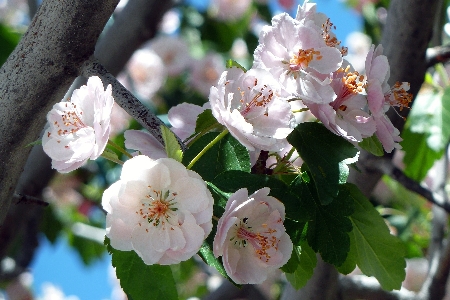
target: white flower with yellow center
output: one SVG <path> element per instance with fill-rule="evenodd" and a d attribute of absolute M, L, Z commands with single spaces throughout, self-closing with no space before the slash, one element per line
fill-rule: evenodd
<path fill-rule="evenodd" d="M 72 171 L 84 164 L 88 159 L 95 160 L 101 155 L 106 146 L 110 134 L 111 128 L 110 123 L 111 113 L 114 102 L 110 84 L 105 91 L 102 81 L 99 77 L 94 76 L 89 78 L 87 84 L 74 91 L 70 101 L 57 103 L 47 115 L 48 125 L 42 139 L 43 148 L 46 153 L 52 160 L 52 167 L 60 172 L 64 173 Z"/>
<path fill-rule="evenodd" d="M 205 183 L 198 174 L 185 168 L 182 164 L 172 159 L 164 158 L 153 160 L 146 156 L 140 154 L 124 163 L 120 180 L 110 186 L 103 194 L 102 205 L 107 212 L 106 225 L 106 236 L 110 238 L 110 243 L 113 248 L 124 251 L 134 250 L 147 265 L 158 264 L 164 265 L 175 264 L 188 259 L 198 252 L 204 240 L 212 230 L 212 217 L 213 199 Z"/>

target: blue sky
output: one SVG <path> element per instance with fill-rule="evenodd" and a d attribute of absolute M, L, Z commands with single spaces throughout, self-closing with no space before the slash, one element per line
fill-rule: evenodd
<path fill-rule="evenodd" d="M 106 255 L 100 260 L 89 266 L 85 266 L 76 251 L 69 247 L 64 237 L 60 237 L 55 245 L 51 245 L 45 237 L 40 238 L 40 245 L 31 266 L 33 277 L 33 289 L 36 295 L 42 295 L 42 285 L 46 282 L 50 282 L 63 290 L 66 296 L 75 295 L 81 300 L 86 300 L 109 299 L 111 295 L 111 286 L 108 273 L 108 269 L 111 264 L 110 256 Z"/>
<path fill-rule="evenodd" d="M 81 300 L 85 300 L 110 299 L 111 293 L 111 287 L 108 273 L 108 269 L 110 265 L 110 256 L 105 254 L 104 258 L 91 266 L 85 267 L 76 252 L 69 247 L 64 238 L 60 237 L 56 245 L 52 245 L 44 238 L 41 239 L 41 244 L 32 263 L 31 267 L 34 278 L 33 287 L 36 295 L 42 295 L 41 287 L 44 282 L 50 282 L 59 287 L 64 291 L 65 295 L 76 295 Z M 346 8 L 344 2 L 337 0 L 319 0 L 310 2 L 316 2 L 318 11 L 324 13 L 330 17 L 332 23 L 337 27 L 335 32 L 339 40 L 345 42 L 346 37 L 350 32 L 361 30 L 361 18 L 357 13 Z M 207 7 L 208 0 L 189 0 L 188 2 L 199 5 L 202 7 Z M 292 13 L 295 15 L 296 5 Z M 298 4 L 304 1 L 297 1 Z"/>

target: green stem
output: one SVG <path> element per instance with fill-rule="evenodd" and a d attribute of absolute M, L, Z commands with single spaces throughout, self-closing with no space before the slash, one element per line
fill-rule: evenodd
<path fill-rule="evenodd" d="M 194 138 L 187 143 L 188 148 L 189 147 L 196 141 L 200 138 L 206 133 L 214 129 L 224 127 L 221 124 L 217 123 L 214 124 L 206 128 L 197 134 L 196 134 Z"/>
<path fill-rule="evenodd" d="M 133 158 L 133 156 L 126 151 L 121 147 L 110 140 L 108 140 L 108 145 L 109 145 L 113 148 L 117 150 L 128 157 L 129 158 Z"/>
<path fill-rule="evenodd" d="M 199 152 L 189 164 L 187 167 L 187 169 L 191 169 L 194 164 L 212 147 L 219 141 L 227 134 L 228 134 L 228 130 L 226 129 L 222 132 L 206 146 L 203 150 Z"/>
<path fill-rule="evenodd" d="M 124 162 L 111 156 L 108 156 L 103 153 L 102 153 L 101 157 L 102 157 L 108 160 L 118 164 L 123 165 L 124 163 Z"/>
<path fill-rule="evenodd" d="M 310 109 L 306 107 L 307 108 L 303 108 L 296 110 L 291 111 L 294 113 L 309 111 L 308 110 Z"/>

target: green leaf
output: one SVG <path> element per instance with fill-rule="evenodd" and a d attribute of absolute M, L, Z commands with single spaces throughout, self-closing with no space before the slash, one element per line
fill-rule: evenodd
<path fill-rule="evenodd" d="M 48 205 L 44 210 L 44 215 L 41 223 L 40 224 L 40 231 L 42 231 L 50 242 L 53 244 L 55 243 L 57 239 L 64 227 L 63 223 L 61 222 L 56 213 L 52 205 Z"/>
<path fill-rule="evenodd" d="M 299 247 L 294 247 L 295 256 L 294 254 L 290 257 L 296 257 L 298 265 L 294 272 L 286 272 L 286 278 L 291 284 L 295 289 L 299 289 L 303 287 L 312 276 L 315 267 L 317 263 L 317 258 L 315 253 L 309 246 L 306 242 L 302 242 L 300 249 L 301 249 L 299 252 Z"/>
<path fill-rule="evenodd" d="M 164 140 L 165 150 L 169 158 L 171 158 L 179 162 L 181 162 L 182 161 L 183 153 L 179 144 L 174 134 L 170 129 L 165 126 L 161 125 L 160 127 L 163 139 Z"/>
<path fill-rule="evenodd" d="M 406 166 L 404 171 L 407 176 L 419 182 L 423 180 L 431 167 L 433 166 L 434 162 L 442 157 L 444 150 L 437 152 L 430 148 L 427 144 L 427 138 L 425 134 L 419 133 L 413 133 L 407 127 L 402 133 L 403 140 L 401 144 L 405 153 L 403 160 Z"/>
<path fill-rule="evenodd" d="M 102 258 L 105 251 L 105 247 L 100 243 L 96 241 L 79 236 L 76 235 L 71 232 L 67 234 L 69 244 L 75 249 L 80 256 L 83 261 L 84 265 L 89 265 L 94 262 Z"/>
<path fill-rule="evenodd" d="M 41 145 L 42 143 L 42 139 L 39 139 L 35 141 L 30 143 L 25 146 L 27 149 L 27 147 L 31 147 L 37 145 Z"/>
<path fill-rule="evenodd" d="M 215 126 L 220 125 L 217 121 L 217 119 L 213 116 L 212 111 L 211 109 L 207 109 L 201 113 L 197 118 L 196 123 L 195 133 L 198 133 L 205 132 L 211 129 L 217 127 Z"/>
<path fill-rule="evenodd" d="M 299 188 L 303 188 L 302 195 L 309 195 L 301 199 L 307 201 L 307 205 L 311 207 L 314 211 L 308 224 L 306 236 L 309 244 L 315 252 L 319 252 L 322 256 L 323 260 L 336 266 L 340 266 L 345 261 L 350 248 L 350 241 L 348 233 L 352 230 L 352 224 L 348 216 L 353 213 L 353 204 L 344 185 L 342 185 L 337 199 L 328 205 L 322 205 L 318 199 L 313 182 L 306 184 L 302 184 Z"/>
<path fill-rule="evenodd" d="M 219 174 L 225 171 L 232 170 L 239 170 L 247 172 L 250 172 L 250 160 L 248 150 L 233 137 L 229 134 L 228 134 L 212 147 L 193 165 L 192 170 L 200 174 L 205 181 L 211 181 Z M 184 153 L 183 160 L 183 165 L 188 165 L 197 154 L 220 133 L 212 132 L 206 134 L 199 139 Z"/>
<path fill-rule="evenodd" d="M 226 67 L 229 68 L 236 67 L 240 69 L 244 72 L 247 72 L 247 70 L 241 65 L 237 62 L 233 60 L 229 59 L 226 63 Z"/>
<path fill-rule="evenodd" d="M 146 265 L 138 255 L 133 251 L 120 251 L 113 248 L 109 245 L 109 239 L 105 237 L 105 244 L 108 248 L 108 252 L 112 255 L 112 264 L 116 269 L 116 274 L 122 288 L 127 295 L 129 299 L 138 300 L 157 300 L 161 299 L 170 300 L 178 300 L 178 297 L 175 283 L 170 266 L 152 265 Z"/>
<path fill-rule="evenodd" d="M 226 278 L 229 278 L 221 262 L 215 257 L 211 248 L 205 241 L 199 251 L 199 253 L 203 260 L 209 265 L 215 268 L 220 274 Z"/>
<path fill-rule="evenodd" d="M 401 241 L 397 238 L 390 234 L 388 227 L 380 215 L 364 195 L 359 191 L 357 187 L 351 184 L 347 184 L 346 186 L 354 203 L 355 210 L 350 219 L 353 225 L 353 229 L 350 234 L 351 247 L 349 255 L 349 259 L 354 261 L 365 275 L 370 276 L 374 276 L 379 282 L 382 288 L 386 290 L 400 289 L 402 283 L 405 278 L 405 271 L 406 263 L 404 258 L 405 250 Z"/>
<path fill-rule="evenodd" d="M 444 149 L 450 138 L 450 86 L 442 92 L 435 91 L 432 93 L 427 93 L 419 94 L 414 102 L 413 106 L 409 115 L 406 126 L 410 128 L 411 132 L 418 133 L 424 133 L 427 137 L 427 145 L 436 152 L 438 152 Z"/>
<path fill-rule="evenodd" d="M 373 136 L 365 138 L 359 143 L 358 144 L 361 148 L 377 156 L 383 156 L 384 154 L 383 146 L 375 134 Z"/>
<path fill-rule="evenodd" d="M 20 35 L 11 30 L 10 28 L 0 23 L 0 67 L 5 62 L 18 43 L 20 39 Z"/>
<path fill-rule="evenodd" d="M 332 133 L 321 124 L 310 122 L 306 122 L 298 125 L 292 133 L 287 138 L 290 144 L 295 147 L 301 157 L 308 166 L 311 175 L 316 185 L 316 190 L 321 204 L 325 205 L 331 203 L 337 196 L 339 192 L 339 186 L 346 182 L 349 172 L 348 164 L 355 161 L 350 159 L 357 156 L 358 151 L 352 144 L 340 137 Z"/>

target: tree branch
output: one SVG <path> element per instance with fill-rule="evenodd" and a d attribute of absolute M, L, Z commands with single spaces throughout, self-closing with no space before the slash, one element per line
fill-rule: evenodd
<path fill-rule="evenodd" d="M 51 106 L 62 98 L 73 80 L 79 74 L 82 63 L 93 54 L 97 39 L 119 0 L 99 0 L 95 1 L 87 0 L 46 0 L 42 4 L 23 37 L 14 51 L 0 70 L 0 137 L 0 154 L 3 158 L 0 163 L 0 224 L 2 224 L 8 210 L 15 187 L 30 150 L 26 145 L 36 140 L 45 124 L 45 117 Z"/>
<path fill-rule="evenodd" d="M 441 193 L 433 192 L 423 186 L 419 183 L 405 175 L 404 172 L 392 164 L 391 160 L 384 158 L 380 159 L 368 159 L 364 164 L 366 168 L 370 171 L 374 171 L 379 172 L 385 174 L 389 176 L 400 183 L 407 189 L 420 195 L 425 198 L 429 202 L 438 206 L 445 210 L 446 212 L 450 213 L 450 203 L 446 202 L 444 197 Z"/>
<path fill-rule="evenodd" d="M 445 45 L 443 46 L 438 46 L 430 48 L 427 49 L 426 55 L 426 59 L 427 67 L 431 67 L 438 63 L 445 63 L 449 61 L 450 59 L 450 45 Z"/>
<path fill-rule="evenodd" d="M 155 115 L 130 92 L 112 75 L 95 59 L 92 57 L 91 59 L 87 60 L 83 66 L 83 76 L 87 77 L 94 76 L 99 76 L 104 83 L 108 83 L 112 85 L 112 91 L 116 102 L 129 114 L 133 117 L 159 141 L 164 146 L 164 141 L 161 133 L 160 126 L 167 126 Z M 184 144 L 177 136 L 177 140 L 184 152 L 186 148 Z"/>

